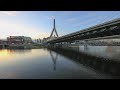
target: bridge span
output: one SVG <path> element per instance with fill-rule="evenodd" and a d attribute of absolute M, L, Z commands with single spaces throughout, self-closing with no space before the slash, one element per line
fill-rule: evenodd
<path fill-rule="evenodd" d="M 88 41 L 93 40 L 108 39 L 116 39 L 114 38 L 119 39 L 120 37 L 120 18 L 116 19 L 115 19 L 101 24 L 87 28 L 88 29 L 84 29 L 73 33 L 70 33 L 70 34 L 59 37 L 45 42 L 45 43 L 49 44 L 53 44 L 65 42 L 69 42 L 70 43 L 75 41 L 76 40 L 83 40 Z"/>

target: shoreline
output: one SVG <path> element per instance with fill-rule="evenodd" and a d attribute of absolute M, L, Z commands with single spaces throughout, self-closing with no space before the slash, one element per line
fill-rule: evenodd
<path fill-rule="evenodd" d="M 0 49 L 37 49 L 46 48 L 46 46 L 40 45 L 16 45 L 14 46 L 2 47 Z"/>

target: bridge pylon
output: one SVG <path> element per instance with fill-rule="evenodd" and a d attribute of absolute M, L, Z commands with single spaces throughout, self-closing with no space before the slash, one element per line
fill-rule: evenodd
<path fill-rule="evenodd" d="M 49 38 L 49 40 L 59 37 L 57 32 L 55 23 L 55 19 L 54 18 L 53 29 Z M 55 32 L 56 36 L 54 35 L 53 37 L 53 33 Z"/>

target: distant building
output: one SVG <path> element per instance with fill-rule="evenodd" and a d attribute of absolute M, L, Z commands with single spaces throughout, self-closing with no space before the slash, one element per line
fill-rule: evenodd
<path fill-rule="evenodd" d="M 47 38 L 43 38 L 42 42 L 46 42 L 47 40 Z"/>
<path fill-rule="evenodd" d="M 42 43 L 42 41 L 39 37 L 39 43 Z"/>
<path fill-rule="evenodd" d="M 41 40 L 41 43 L 45 42 L 50 40 L 50 37 L 46 37 L 48 38 L 43 38 L 43 40 Z"/>
<path fill-rule="evenodd" d="M 34 39 L 33 42 L 37 44 L 43 43 L 41 42 L 43 41 L 39 38 L 40 39 Z"/>
<path fill-rule="evenodd" d="M 21 36 L 9 36 L 11 37 L 7 37 L 8 44 L 28 44 L 32 43 L 32 41 L 31 37 Z"/>
<path fill-rule="evenodd" d="M 41 39 L 39 39 L 41 38 L 37 39 L 37 43 L 41 43 Z"/>
<path fill-rule="evenodd" d="M 5 39 L 0 39 L 0 44 L 7 44 L 9 42 Z"/>
<path fill-rule="evenodd" d="M 2 42 L 4 41 L 0 40 L 0 44 L 4 43 Z"/>

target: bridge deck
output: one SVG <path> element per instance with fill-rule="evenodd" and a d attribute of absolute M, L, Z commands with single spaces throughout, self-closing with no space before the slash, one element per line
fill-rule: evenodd
<path fill-rule="evenodd" d="M 120 32 L 120 17 L 119 19 L 111 20 L 113 21 L 106 22 L 102 24 L 97 25 L 83 30 L 69 34 L 55 39 L 53 40 L 48 41 L 45 43 L 53 43 L 66 42 L 64 41 L 69 42 L 76 40 L 82 40 L 89 39 L 93 39 L 98 38 L 96 39 L 111 38 L 119 38 Z"/>

